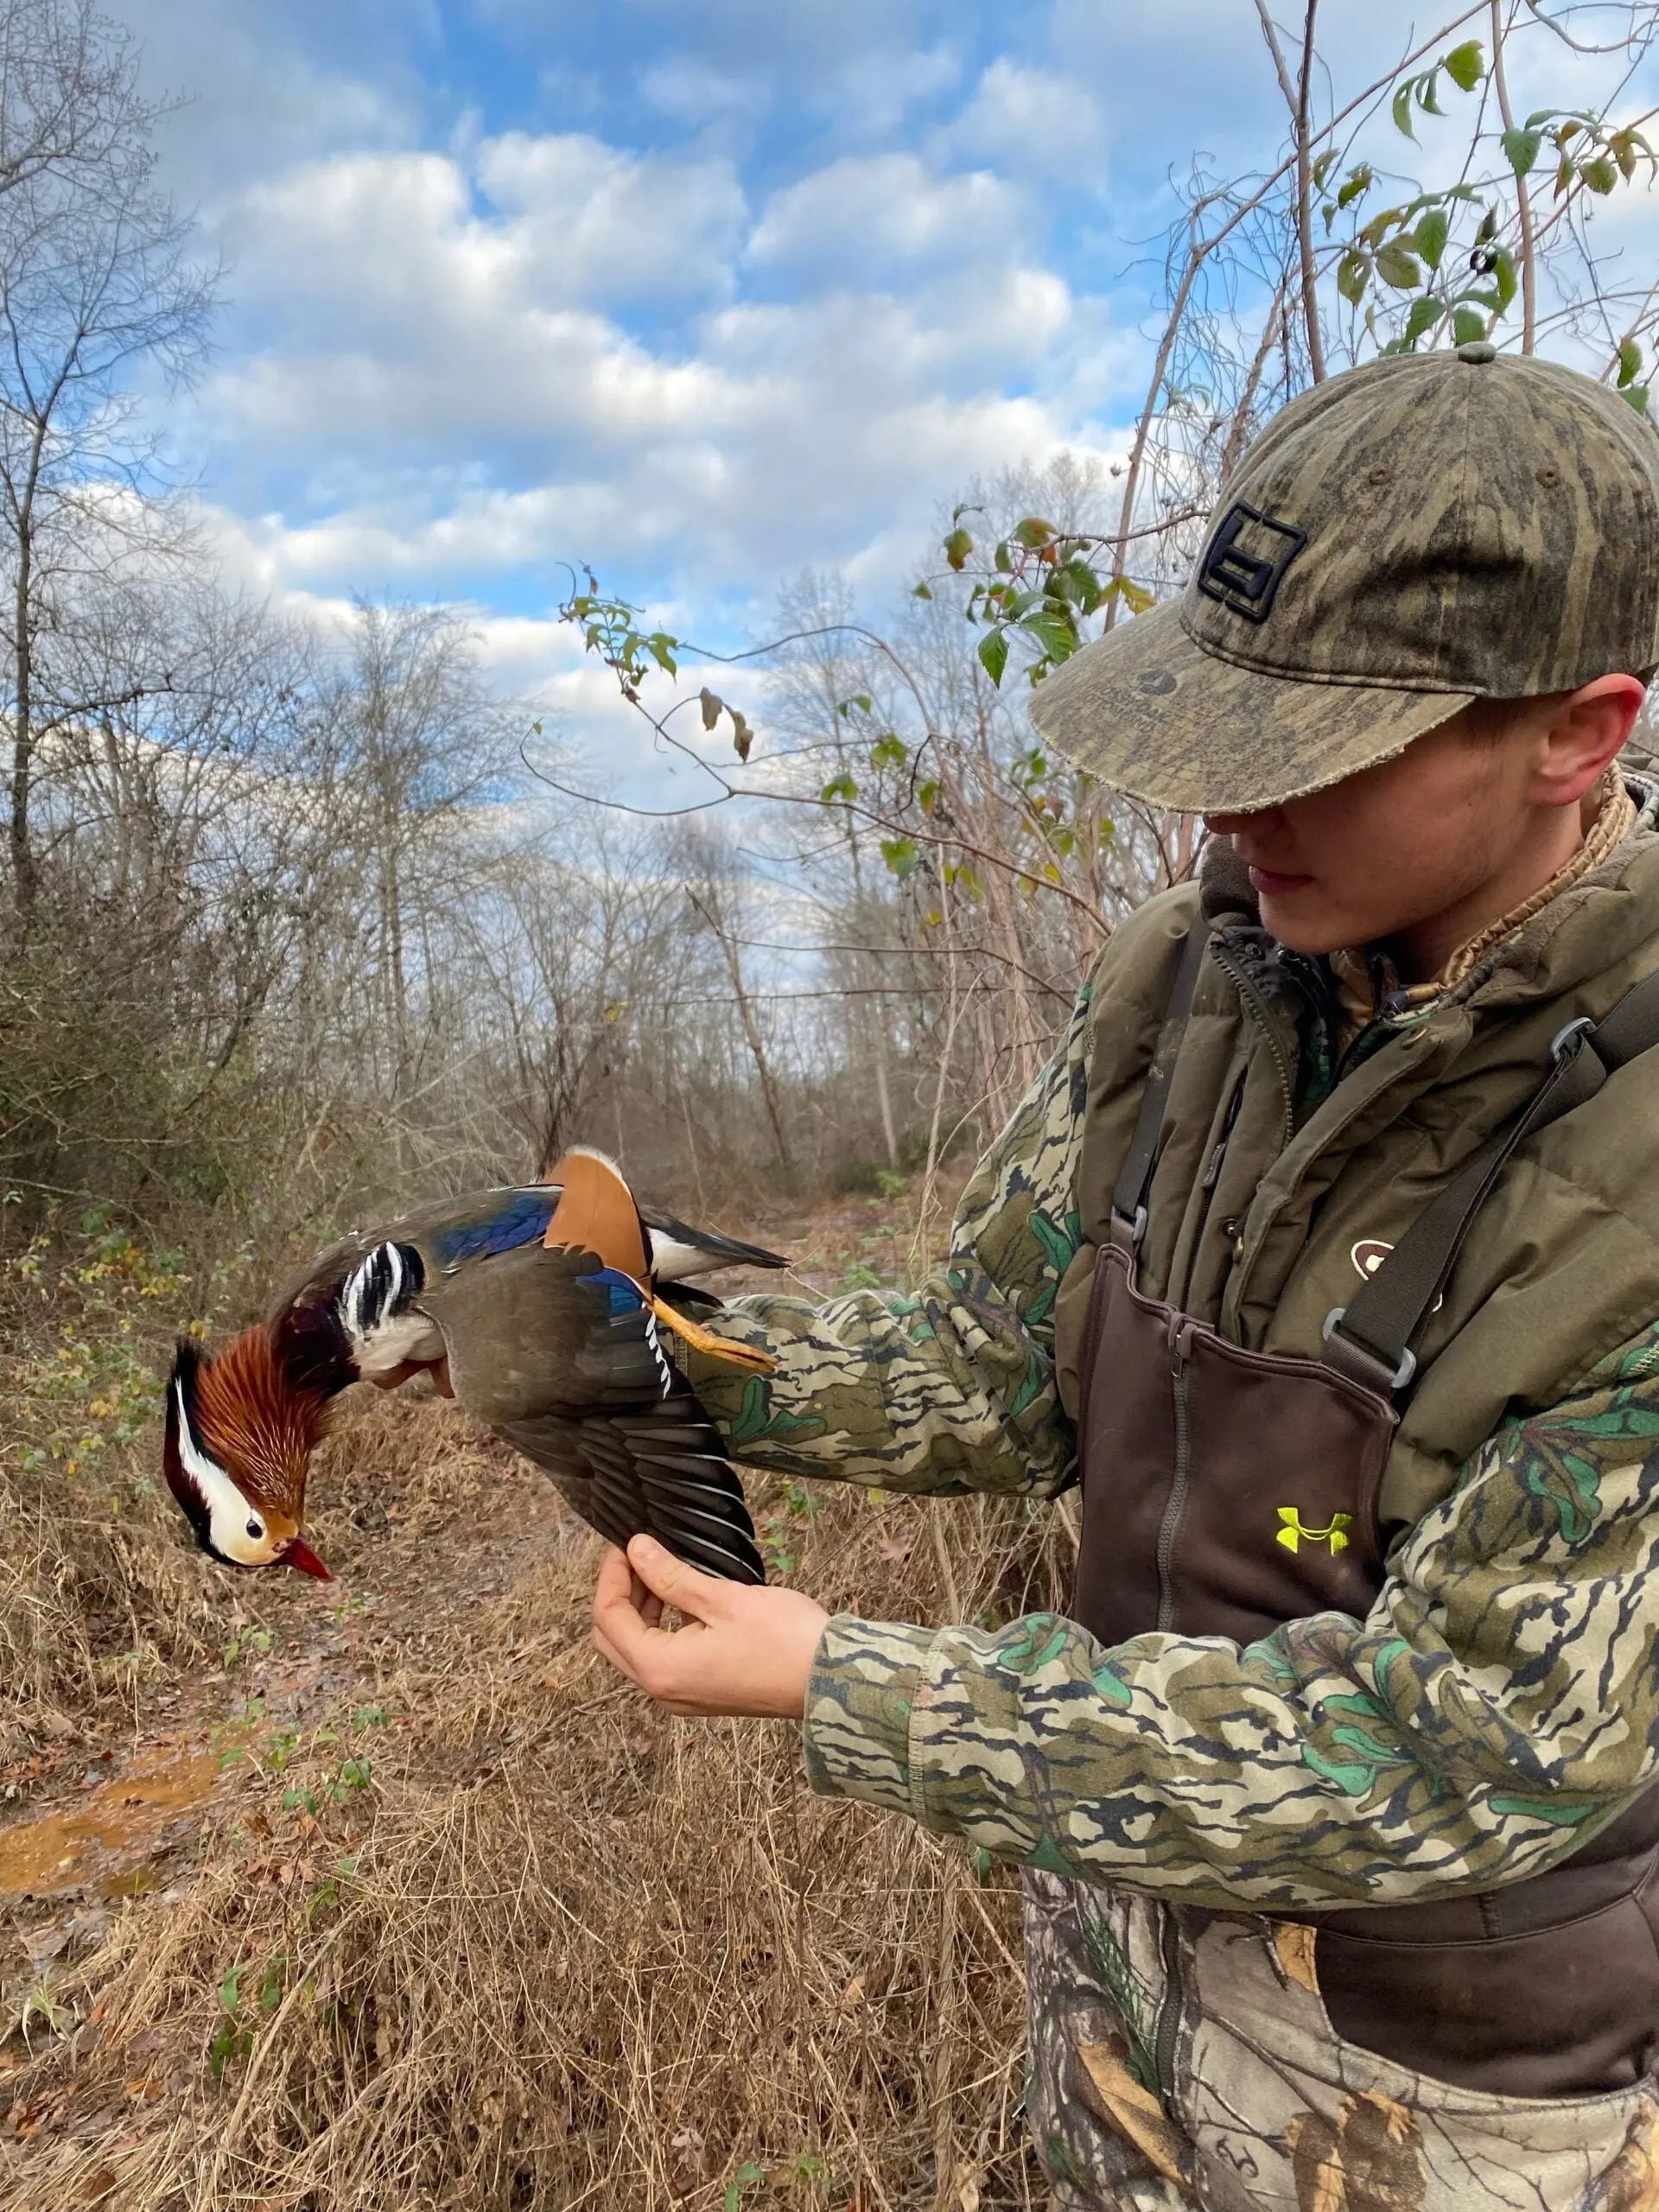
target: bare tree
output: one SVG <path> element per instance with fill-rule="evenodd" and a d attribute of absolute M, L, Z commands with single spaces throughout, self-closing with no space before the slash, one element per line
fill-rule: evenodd
<path fill-rule="evenodd" d="M 128 35 L 77 0 L 5 0 L 0 6 L 0 551 L 7 572 L 0 611 L 10 678 L 10 762 L 8 847 L 15 916 L 26 930 L 39 895 L 39 868 L 30 824 L 37 750 L 49 730 L 100 712 L 108 700 L 67 685 L 52 652 L 52 639 L 73 624 L 75 600 L 90 584 L 172 540 L 170 520 L 154 497 L 166 478 L 156 436 L 145 429 L 137 384 L 141 373 L 178 380 L 200 359 L 215 279 L 190 257 L 189 225 L 156 185 L 153 131 L 160 110 L 138 91 L 138 51 Z M 146 683 L 166 682 L 165 670 L 144 671 Z"/>

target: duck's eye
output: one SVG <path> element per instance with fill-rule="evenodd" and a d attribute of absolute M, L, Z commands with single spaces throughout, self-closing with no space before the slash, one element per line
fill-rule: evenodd
<path fill-rule="evenodd" d="M 246 1533 L 248 1536 L 256 1540 L 264 1536 L 264 1530 L 259 1520 L 250 1518 L 246 1523 Z"/>

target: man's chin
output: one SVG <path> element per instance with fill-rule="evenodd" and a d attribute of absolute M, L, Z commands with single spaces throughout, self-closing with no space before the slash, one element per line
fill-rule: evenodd
<path fill-rule="evenodd" d="M 1316 883 L 1311 882 L 1282 896 L 1267 893 L 1259 895 L 1259 907 L 1262 925 L 1281 945 L 1310 957 L 1320 957 L 1364 940 L 1355 933 L 1354 925 L 1331 912 Z"/>

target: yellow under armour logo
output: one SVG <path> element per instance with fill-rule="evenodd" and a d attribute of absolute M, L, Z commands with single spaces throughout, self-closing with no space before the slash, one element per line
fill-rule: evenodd
<path fill-rule="evenodd" d="M 1337 1511 L 1325 1528 L 1310 1528 L 1304 1523 L 1298 1508 L 1283 1506 L 1277 1509 L 1278 1520 L 1283 1524 L 1276 1533 L 1276 1541 L 1294 1554 L 1304 1541 L 1313 1544 L 1328 1543 L 1333 1556 L 1347 1548 L 1351 1540 L 1344 1532 L 1353 1525 L 1353 1515 Z"/>

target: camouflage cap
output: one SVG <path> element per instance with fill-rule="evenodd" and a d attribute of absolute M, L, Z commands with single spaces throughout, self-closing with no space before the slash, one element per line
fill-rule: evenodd
<path fill-rule="evenodd" d="M 1615 392 L 1567 368 L 1475 344 L 1448 352 L 1384 359 L 1327 380 L 1292 402 L 1268 426 L 1225 487 L 1193 575 L 1179 600 L 1117 627 L 1077 652 L 1033 692 L 1030 717 L 1043 739 L 1120 790 L 1159 806 L 1212 813 L 1255 810 L 1322 788 L 1393 756 L 1474 698 L 1544 695 L 1659 664 L 1659 435 Z"/>

